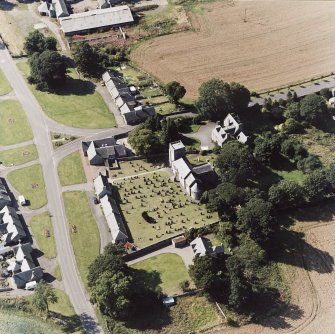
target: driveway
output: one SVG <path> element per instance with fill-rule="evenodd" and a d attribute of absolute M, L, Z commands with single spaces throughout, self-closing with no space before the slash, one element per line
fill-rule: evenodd
<path fill-rule="evenodd" d="M 215 123 L 213 122 L 207 122 L 206 125 L 202 125 L 199 130 L 198 132 L 188 134 L 184 134 L 184 136 L 197 139 L 201 142 L 201 146 L 208 146 L 209 149 L 212 149 L 214 146 L 214 144 L 211 139 L 211 133 L 214 127 L 215 127 Z"/>

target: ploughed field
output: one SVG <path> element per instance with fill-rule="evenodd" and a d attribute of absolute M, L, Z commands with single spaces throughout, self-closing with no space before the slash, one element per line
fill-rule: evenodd
<path fill-rule="evenodd" d="M 251 90 L 259 91 L 274 88 L 308 79 L 321 75 L 335 72 L 335 22 L 332 18 L 335 13 L 335 1 L 283 1 L 279 0 L 257 1 L 228 1 L 224 0 L 204 5 L 189 14 L 194 31 L 185 32 L 158 37 L 143 43 L 131 53 L 132 60 L 164 83 L 174 80 L 181 82 L 186 88 L 188 97 L 193 98 L 197 96 L 198 89 L 201 83 L 214 77 L 222 79 L 229 82 L 234 81 L 244 84 Z"/>

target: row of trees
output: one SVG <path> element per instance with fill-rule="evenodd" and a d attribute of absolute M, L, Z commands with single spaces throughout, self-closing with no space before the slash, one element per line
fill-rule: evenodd
<path fill-rule="evenodd" d="M 55 38 L 51 37 L 46 37 L 38 31 L 36 30 L 28 34 L 25 42 L 24 47 L 29 57 L 30 73 L 28 80 L 30 83 L 35 84 L 38 90 L 46 91 L 50 91 L 63 84 L 66 78 L 67 65 L 68 61 L 65 57 L 58 53 L 56 48 L 57 42 Z"/>

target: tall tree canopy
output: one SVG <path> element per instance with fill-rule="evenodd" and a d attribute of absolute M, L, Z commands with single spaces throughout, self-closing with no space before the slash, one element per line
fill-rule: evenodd
<path fill-rule="evenodd" d="M 305 96 L 301 101 L 300 104 L 300 114 L 302 119 L 312 124 L 316 125 L 320 123 L 327 112 L 327 107 L 325 99 L 321 96 L 314 94 L 313 94 Z"/>
<path fill-rule="evenodd" d="M 47 50 L 39 54 L 35 53 L 29 60 L 31 71 L 30 77 L 28 78 L 30 82 L 36 84 L 37 89 L 42 90 L 50 90 L 59 85 L 65 81 L 66 75 L 67 66 L 65 57 L 61 56 L 58 52 L 54 51 Z"/>
<path fill-rule="evenodd" d="M 272 204 L 260 198 L 252 198 L 247 202 L 245 206 L 240 209 L 238 213 L 238 228 L 244 233 L 248 235 L 252 239 L 258 243 L 264 245 L 275 231 L 277 227 L 276 221 L 272 213 Z"/>
<path fill-rule="evenodd" d="M 217 158 L 215 162 L 215 166 L 217 167 L 217 171 L 222 180 L 226 182 L 230 182 L 238 185 L 242 185 L 246 184 L 247 180 L 252 177 L 255 173 L 255 162 L 253 156 L 250 151 L 248 147 L 243 145 L 236 141 L 230 141 L 224 145 Z"/>
<path fill-rule="evenodd" d="M 55 293 L 55 289 L 49 284 L 42 280 L 36 285 L 32 301 L 33 305 L 40 311 L 45 312 L 48 317 L 49 307 L 49 303 L 56 303 L 58 299 Z"/>
<path fill-rule="evenodd" d="M 128 140 L 130 144 L 138 156 L 139 155 L 144 156 L 146 157 L 158 151 L 160 144 L 159 140 L 156 134 L 151 131 L 151 130 L 144 128 L 140 126 L 141 127 L 138 127 L 134 130 L 129 133 Z"/>
<path fill-rule="evenodd" d="M 204 117 L 205 119 L 214 120 L 222 120 L 229 113 L 238 113 L 246 109 L 250 100 L 250 91 L 242 85 L 235 83 L 230 84 L 218 79 L 212 79 L 202 84 L 199 89 L 199 98 L 196 104 L 199 111 Z"/>
<path fill-rule="evenodd" d="M 78 70 L 86 76 L 91 77 L 100 77 L 102 71 L 99 65 L 99 55 L 97 51 L 86 42 L 79 42 L 76 46 L 73 53 L 73 57 L 76 63 Z"/>
<path fill-rule="evenodd" d="M 53 37 L 46 37 L 41 33 L 37 30 L 33 30 L 35 31 L 30 32 L 26 38 L 24 45 L 25 50 L 28 55 L 29 56 L 35 53 L 41 53 L 46 50 L 55 51 L 57 50 L 56 46 L 57 44 L 57 40 Z"/>
<path fill-rule="evenodd" d="M 173 81 L 165 85 L 164 89 L 166 93 L 169 97 L 172 102 L 176 104 L 177 104 L 180 99 L 186 94 L 186 90 L 184 86 L 182 86 L 179 82 Z"/>

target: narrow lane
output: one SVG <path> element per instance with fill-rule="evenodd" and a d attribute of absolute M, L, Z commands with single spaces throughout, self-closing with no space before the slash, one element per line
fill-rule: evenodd
<path fill-rule="evenodd" d="M 77 270 L 66 218 L 62 199 L 61 189 L 58 178 L 56 164 L 53 158 L 53 151 L 50 139 L 48 126 L 42 110 L 36 99 L 27 86 L 25 81 L 18 70 L 13 60 L 4 45 L 0 43 L 0 67 L 9 81 L 29 120 L 34 136 L 34 142 L 36 145 L 43 170 L 48 199 L 48 208 L 52 216 L 58 256 L 57 256 L 63 275 L 64 286 L 77 313 L 80 317 L 83 325 L 87 333 L 100 333 L 101 329 L 98 324 L 93 307 L 90 303 Z"/>

